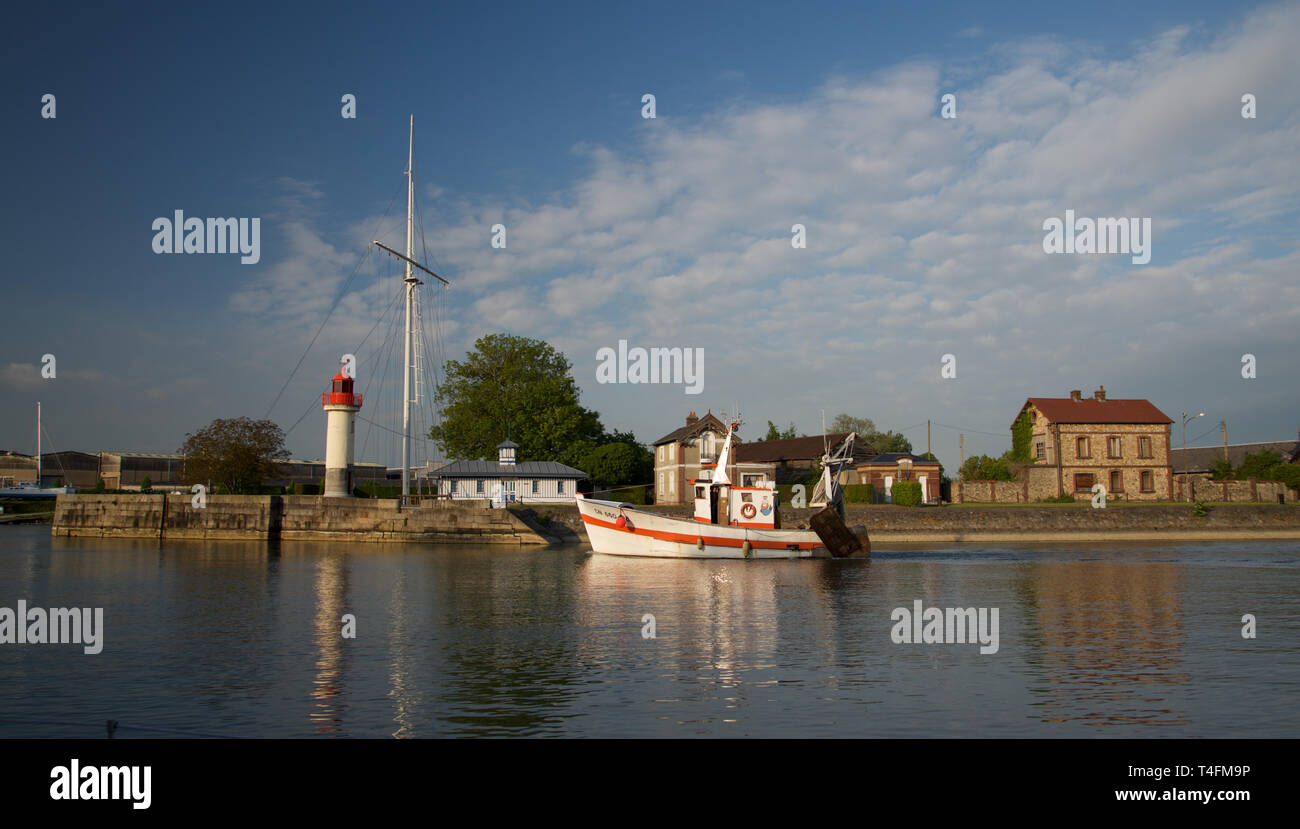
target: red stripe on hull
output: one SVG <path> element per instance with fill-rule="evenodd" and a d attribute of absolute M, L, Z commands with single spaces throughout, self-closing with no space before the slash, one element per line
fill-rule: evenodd
<path fill-rule="evenodd" d="M 721 538 L 669 532 L 670 531 L 634 529 L 630 531 L 635 535 L 641 535 L 662 540 L 687 543 L 696 543 L 702 536 L 705 545 L 742 548 L 746 539 Z M 814 542 L 785 542 L 748 539 L 752 548 L 775 549 L 789 549 L 793 547 L 801 550 L 818 548 L 824 545 Z M 586 523 L 609 529 L 630 532 L 624 527 L 620 527 L 613 523 L 582 514 L 581 518 Z"/>

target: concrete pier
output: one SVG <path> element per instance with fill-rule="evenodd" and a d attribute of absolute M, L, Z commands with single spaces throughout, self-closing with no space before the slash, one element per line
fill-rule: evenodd
<path fill-rule="evenodd" d="M 133 494 L 76 494 L 57 497 L 51 534 L 66 537 L 90 537 L 259 540 L 299 539 L 362 542 L 468 543 L 521 546 L 552 544 L 557 540 L 508 510 L 491 508 L 486 501 L 429 502 L 399 510 L 397 499 L 332 498 L 320 496 L 207 496 L 205 507 L 194 508 L 191 495 Z"/>

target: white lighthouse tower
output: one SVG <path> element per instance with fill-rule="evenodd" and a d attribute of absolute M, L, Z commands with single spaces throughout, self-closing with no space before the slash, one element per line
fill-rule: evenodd
<path fill-rule="evenodd" d="M 362 407 L 362 395 L 353 393 L 354 380 L 341 371 L 333 378 L 331 391 L 322 394 L 322 406 L 327 414 L 327 423 L 324 496 L 329 497 L 351 497 L 353 492 L 351 469 L 355 428 L 354 416 Z"/>

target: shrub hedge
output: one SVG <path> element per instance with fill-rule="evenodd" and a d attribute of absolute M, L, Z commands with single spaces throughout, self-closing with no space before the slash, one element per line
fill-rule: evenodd
<path fill-rule="evenodd" d="M 919 506 L 922 502 L 922 496 L 921 485 L 919 481 L 900 481 L 893 484 L 891 489 L 893 504 L 903 506 Z"/>

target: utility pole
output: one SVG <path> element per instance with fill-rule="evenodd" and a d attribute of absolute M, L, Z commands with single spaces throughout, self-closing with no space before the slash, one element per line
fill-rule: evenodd
<path fill-rule="evenodd" d="M 931 422 L 928 418 L 927 423 L 927 455 L 931 454 Z"/>
<path fill-rule="evenodd" d="M 959 433 L 959 438 L 960 454 L 961 462 L 959 466 L 959 473 L 964 464 L 964 433 Z"/>
<path fill-rule="evenodd" d="M 1228 439 L 1226 429 L 1226 419 L 1220 422 L 1223 430 L 1224 448 L 1224 458 L 1226 462 L 1228 459 Z"/>

